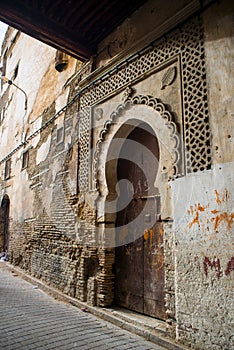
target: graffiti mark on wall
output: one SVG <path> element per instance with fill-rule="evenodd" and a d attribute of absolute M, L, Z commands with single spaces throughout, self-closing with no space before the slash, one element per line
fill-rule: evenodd
<path fill-rule="evenodd" d="M 213 230 L 217 230 L 222 223 L 226 224 L 226 227 L 229 232 L 231 230 L 234 218 L 234 213 L 229 213 L 225 210 L 221 210 L 224 205 L 226 210 L 226 205 L 230 197 L 228 190 L 224 189 L 220 194 L 217 190 L 214 190 L 215 197 L 215 201 L 218 206 L 217 208 L 210 210 L 210 204 L 202 205 L 199 203 L 190 206 L 187 212 L 192 218 L 188 224 L 189 229 L 194 225 L 201 227 L 203 232 L 208 231 L 211 223 Z"/>
<path fill-rule="evenodd" d="M 199 271 L 201 268 L 198 256 L 195 256 L 194 259 L 194 264 Z"/>
<path fill-rule="evenodd" d="M 203 270 L 206 277 L 208 277 L 208 276 L 211 271 L 215 271 L 215 273 L 218 279 L 225 274 L 225 276 L 227 276 L 232 272 L 230 271 L 234 271 L 234 257 L 230 257 L 232 258 L 227 262 L 226 267 L 223 275 L 223 270 L 222 270 L 220 258 L 216 257 L 212 259 L 212 258 L 205 256 L 203 259 Z M 198 256 L 195 256 L 194 259 L 194 266 L 200 271 L 202 271 L 200 261 Z"/>
<path fill-rule="evenodd" d="M 228 201 L 230 197 L 229 193 L 227 189 L 224 189 L 222 193 L 219 193 L 216 189 L 215 189 L 214 193 L 215 191 L 216 202 L 219 206 L 220 205 L 223 203 Z"/>
<path fill-rule="evenodd" d="M 234 257 L 232 257 L 227 264 L 227 266 L 225 270 L 225 275 L 228 276 L 232 270 L 233 272 L 234 270 Z"/>
<path fill-rule="evenodd" d="M 221 223 L 222 222 L 226 222 L 227 226 L 227 229 L 230 230 L 233 222 L 234 217 L 234 213 L 229 214 L 226 212 L 219 212 L 218 210 L 215 216 L 216 217 L 211 218 L 211 221 L 214 222 L 214 228 L 215 230 L 218 229 L 218 228 Z"/>
<path fill-rule="evenodd" d="M 201 204 L 199 203 L 192 206 L 191 204 L 189 211 L 188 209 L 188 214 L 190 215 L 194 215 L 194 216 L 193 220 L 189 223 L 189 228 L 191 228 L 194 224 L 198 224 L 199 225 L 200 223 L 199 212 L 203 212 L 210 206 L 208 205 L 205 207 L 201 206 Z"/>
<path fill-rule="evenodd" d="M 209 257 L 204 257 L 203 265 L 204 269 L 204 272 L 207 278 L 208 274 L 208 267 L 210 267 L 210 268 L 215 270 L 216 274 L 216 275 L 219 279 L 221 275 L 221 269 L 220 260 L 221 259 L 217 258 L 214 260 L 213 261 L 208 258 Z"/>

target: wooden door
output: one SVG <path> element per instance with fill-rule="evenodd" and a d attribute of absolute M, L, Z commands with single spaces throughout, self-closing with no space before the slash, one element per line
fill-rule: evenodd
<path fill-rule="evenodd" d="M 163 319 L 165 318 L 164 301 L 164 274 L 163 251 L 163 233 L 161 224 L 156 219 L 160 210 L 160 198 L 157 189 L 153 187 L 158 168 L 159 150 L 157 139 L 150 127 L 145 124 L 135 128 L 129 135 L 121 150 L 118 162 L 119 199 L 118 204 L 120 209 L 117 213 L 116 228 L 116 257 L 115 264 L 116 268 L 115 301 L 117 304 L 135 311 Z M 126 197 L 129 197 L 129 204 L 123 208 L 123 204 L 126 203 Z"/>
<path fill-rule="evenodd" d="M 144 313 L 162 319 L 166 318 L 165 312 L 164 293 L 164 264 L 163 241 L 163 232 L 161 222 L 157 222 L 150 230 L 145 230 L 144 237 Z"/>

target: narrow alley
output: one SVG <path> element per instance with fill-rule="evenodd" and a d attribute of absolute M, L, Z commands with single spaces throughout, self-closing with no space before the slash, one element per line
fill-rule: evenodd
<path fill-rule="evenodd" d="M 11 350 L 20 349 L 24 350 L 41 349 L 45 350 L 60 349 L 77 349 L 81 350 L 98 349 L 102 350 L 107 349 L 111 349 L 126 350 L 130 349 L 139 350 L 163 350 L 163 348 L 121 329 L 73 306 L 56 300 L 31 284 L 20 278 L 7 267 L 4 263 L 0 263 L 0 349 Z"/>

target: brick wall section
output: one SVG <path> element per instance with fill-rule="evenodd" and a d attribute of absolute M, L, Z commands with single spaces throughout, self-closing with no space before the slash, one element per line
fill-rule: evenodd
<path fill-rule="evenodd" d="M 98 293 L 99 306 L 111 305 L 113 301 L 114 293 L 114 287 L 113 280 L 114 282 L 113 267 L 115 257 L 113 249 L 104 249 L 99 251 L 99 264 L 101 268 L 101 270 L 98 276 L 98 287 L 99 285 Z"/>
<path fill-rule="evenodd" d="M 113 275 L 112 271 L 114 260 L 114 251 L 99 250 L 96 244 L 97 235 L 95 223 L 96 215 L 95 209 L 70 187 L 70 174 L 77 176 L 77 123 L 78 119 L 75 102 L 66 112 L 64 122 L 64 142 L 57 143 L 56 138 L 57 127 L 53 121 L 50 127 L 41 131 L 40 140 L 36 148 L 30 149 L 29 165 L 27 170 L 30 181 L 30 188 L 34 193 L 34 203 L 33 201 L 34 217 L 22 223 L 12 221 L 10 229 L 11 238 L 10 242 L 9 253 L 11 263 L 23 269 L 35 277 L 40 279 L 47 284 L 79 300 L 95 305 L 106 306 L 111 304 L 113 300 Z M 51 142 L 46 159 L 37 165 L 37 150 L 47 141 L 50 136 Z M 43 124 L 56 112 L 54 103 L 43 112 Z M 57 166 L 57 173 L 53 174 L 53 168 Z M 69 136 L 69 146 L 66 140 Z"/>
<path fill-rule="evenodd" d="M 50 222 L 49 217 L 46 221 L 41 218 L 41 222 L 21 227 L 11 226 L 11 232 L 15 232 L 11 239 L 10 252 L 9 251 L 11 262 L 16 266 L 18 266 L 35 277 L 40 279 L 47 284 L 81 301 L 86 301 L 93 305 L 99 304 L 105 307 L 109 301 L 111 305 L 112 297 L 109 290 L 109 285 L 113 286 L 113 280 L 110 282 L 109 269 L 113 268 L 102 258 L 102 267 L 99 266 L 99 255 L 98 248 L 85 246 L 78 244 L 73 240 L 67 236 L 63 234 Z M 111 292 L 114 288 L 110 288 Z M 96 284 L 99 283 L 99 288 Z"/>
<path fill-rule="evenodd" d="M 32 248 L 30 243 L 30 239 L 33 231 L 33 223 L 27 223 L 21 224 L 10 221 L 10 229 L 9 227 L 10 235 L 9 254 L 10 260 L 14 265 L 19 266 L 26 271 L 31 272 L 31 260 Z"/>

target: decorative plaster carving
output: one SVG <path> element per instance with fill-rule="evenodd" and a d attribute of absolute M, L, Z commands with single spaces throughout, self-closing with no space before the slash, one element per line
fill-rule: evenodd
<path fill-rule="evenodd" d="M 127 61 L 124 61 L 85 89 L 84 93 L 80 97 L 80 102 L 81 110 L 94 105 L 103 101 L 125 89 L 131 84 L 135 83 L 150 75 L 164 65 L 171 59 L 176 56 L 180 56 L 182 76 L 182 92 L 184 141 L 183 139 L 186 168 L 187 173 L 205 170 L 210 168 L 211 162 L 210 129 L 207 96 L 206 77 L 203 34 L 203 29 L 200 17 L 195 17 L 183 26 L 169 34 L 164 39 L 154 43 L 143 49 Z M 83 183 L 87 182 L 87 162 L 80 162 L 80 181 Z M 81 141 L 81 153 L 84 154 L 87 150 L 87 141 L 90 146 L 92 141 L 88 137 Z M 89 126 L 90 113 L 87 113 L 87 120 L 82 123 Z M 87 191 L 87 184 L 83 187 Z M 126 92 L 130 93 L 127 88 Z M 81 155 L 82 159 L 86 158 Z M 85 177 L 82 177 L 82 172 Z"/>
<path fill-rule="evenodd" d="M 116 110 L 112 112 L 109 119 L 105 122 L 104 126 L 99 135 L 99 138 L 97 142 L 93 162 L 92 172 L 93 174 L 93 188 L 97 188 L 98 178 L 98 163 L 100 155 L 101 150 L 101 146 L 104 140 L 106 135 L 109 131 L 111 126 L 117 119 L 121 117 L 126 110 L 131 108 L 131 106 L 136 105 L 144 105 L 152 108 L 160 114 L 161 118 L 165 120 L 165 124 L 168 130 L 168 133 L 171 140 L 172 147 L 171 152 L 173 156 L 172 158 L 173 164 L 173 178 L 177 177 L 180 173 L 179 165 L 180 159 L 180 140 L 177 129 L 175 122 L 174 124 L 172 113 L 168 111 L 165 105 L 158 99 L 152 96 L 137 95 L 133 97 L 128 97 L 125 103 L 119 105 Z"/>
<path fill-rule="evenodd" d="M 176 77 L 177 70 L 175 66 L 173 67 L 168 68 L 166 72 L 164 74 L 162 78 L 162 85 L 161 89 L 163 89 L 167 86 L 171 85 L 174 81 Z"/>

